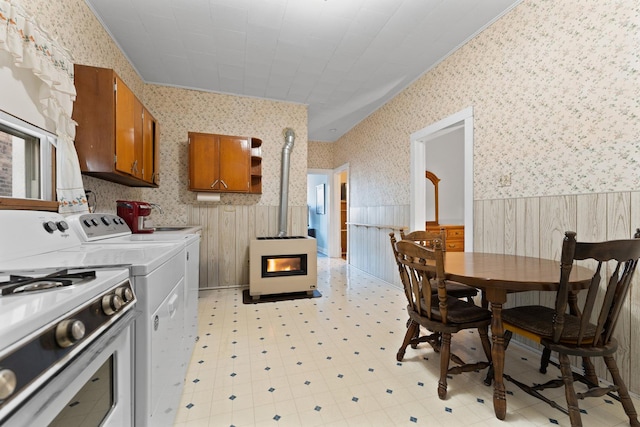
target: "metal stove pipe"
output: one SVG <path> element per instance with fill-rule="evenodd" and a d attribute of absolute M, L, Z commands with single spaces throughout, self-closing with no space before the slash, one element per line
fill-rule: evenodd
<path fill-rule="evenodd" d="M 285 141 L 282 151 L 281 178 L 280 204 L 278 237 L 283 237 L 287 235 L 288 194 L 289 180 L 290 158 L 291 152 L 293 149 L 295 138 L 295 134 L 292 128 L 287 128 L 283 130 L 283 134 Z"/>

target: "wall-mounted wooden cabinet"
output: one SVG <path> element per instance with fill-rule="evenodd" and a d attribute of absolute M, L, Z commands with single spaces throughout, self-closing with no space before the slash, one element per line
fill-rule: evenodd
<path fill-rule="evenodd" d="M 75 76 L 74 81 L 77 93 L 72 117 L 77 123 L 75 143 L 81 169 L 84 174 L 130 186 L 143 187 L 157 187 L 159 183 L 159 142 L 157 121 L 112 69 L 75 65 Z"/>
<path fill-rule="evenodd" d="M 262 178 L 261 167 L 261 140 L 255 138 L 212 134 L 189 132 L 189 187 L 190 191 L 210 192 L 261 193 L 262 189 L 261 182 Z"/>

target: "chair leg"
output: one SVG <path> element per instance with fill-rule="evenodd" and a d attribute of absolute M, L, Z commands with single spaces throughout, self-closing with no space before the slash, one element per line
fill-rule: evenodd
<path fill-rule="evenodd" d="M 604 360 L 608 369 L 612 376 L 614 383 L 618 388 L 618 394 L 626 414 L 629 418 L 631 427 L 638 427 L 640 424 L 638 420 L 636 411 L 625 384 L 620 375 L 615 359 L 611 355 L 607 356 L 604 356 Z"/>
<path fill-rule="evenodd" d="M 486 326 L 478 328 L 479 333 L 484 352 L 488 362 L 491 364 L 492 360 L 491 349 L 491 344 L 488 335 L 488 326 Z"/>
<path fill-rule="evenodd" d="M 487 309 L 489 308 L 489 304 L 484 291 L 480 291 L 481 295 L 481 307 Z"/>
<path fill-rule="evenodd" d="M 410 320 L 409 323 L 408 328 L 401 346 L 397 353 L 396 358 L 397 361 L 402 361 L 405 354 L 406 348 L 409 345 L 416 334 L 419 333 L 419 324 L 415 322 Z"/>
<path fill-rule="evenodd" d="M 562 377 L 565 387 L 565 395 L 567 403 L 567 408 L 569 412 L 570 421 L 572 427 L 582 427 L 581 419 L 577 396 L 576 396 L 573 384 L 573 374 L 571 367 L 569 356 L 560 352 L 559 358 Z"/>
<path fill-rule="evenodd" d="M 539 372 L 545 374 L 547 373 L 547 368 L 549 364 L 551 354 L 551 350 L 546 347 L 545 347 L 542 354 L 541 358 L 541 362 Z"/>
<path fill-rule="evenodd" d="M 590 382 L 596 386 L 599 384 L 599 380 L 595 372 L 595 370 L 594 366 L 589 357 L 583 357 L 583 366 L 584 378 L 585 378 Z"/>
<path fill-rule="evenodd" d="M 443 400 L 446 398 L 447 390 L 447 377 L 449 366 L 450 357 L 451 335 L 450 333 L 442 333 L 441 339 L 442 339 L 441 345 L 440 364 L 440 377 L 438 385 L 438 395 L 441 400 Z"/>
<path fill-rule="evenodd" d="M 411 339 L 411 348 L 416 349 L 417 347 L 417 341 L 416 341 L 419 337 L 420 332 L 420 328 L 419 325 L 416 329 L 415 327 L 415 332 L 412 338 Z M 412 321 L 410 318 L 407 321 L 407 327 L 408 329 Z"/>

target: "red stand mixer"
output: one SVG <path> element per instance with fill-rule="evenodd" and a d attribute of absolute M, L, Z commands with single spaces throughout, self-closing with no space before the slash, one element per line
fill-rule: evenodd
<path fill-rule="evenodd" d="M 131 229 L 132 233 L 151 233 L 155 231 L 149 216 L 153 207 L 153 204 L 139 201 L 133 201 L 117 200 L 117 215 L 123 219 Z"/>

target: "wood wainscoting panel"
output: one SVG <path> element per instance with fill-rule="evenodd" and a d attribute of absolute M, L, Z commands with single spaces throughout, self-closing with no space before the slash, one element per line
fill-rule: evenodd
<path fill-rule="evenodd" d="M 539 222 L 539 198 L 520 198 L 515 200 L 515 226 L 516 230 L 515 235 L 515 254 L 525 256 L 539 256 L 540 231 Z M 524 292 L 522 293 L 516 293 L 508 296 L 509 305 L 505 306 L 524 305 L 532 305 L 539 304 L 539 292 Z"/>
<path fill-rule="evenodd" d="M 607 194 L 607 240 L 618 239 L 626 239 L 633 235 L 631 224 L 631 195 L 628 191 L 619 193 L 611 193 Z M 630 297 L 626 298 L 619 318 L 615 336 L 618 341 L 618 348 L 616 352 L 616 360 L 623 379 L 627 385 L 629 383 L 631 370 L 633 365 L 630 364 L 631 354 L 631 342 L 638 339 L 631 335 L 631 328 L 632 322 L 638 323 L 640 319 L 631 320 L 633 311 Z M 596 372 L 599 377 L 612 381 L 610 376 L 604 376 L 607 371 L 602 362 L 602 367 L 596 365 Z M 610 264 L 609 269 L 614 268 Z M 602 369 L 602 374 L 598 369 Z"/>
<path fill-rule="evenodd" d="M 630 366 L 640 366 L 640 339 L 636 339 L 640 334 L 640 273 L 636 272 L 633 279 L 629 300 L 630 304 L 631 326 L 629 336 L 636 338 L 630 340 L 630 352 L 628 361 Z M 630 218 L 631 232 L 634 233 L 636 229 L 640 228 L 640 192 L 632 192 L 630 199 Z M 630 390 L 637 394 L 640 393 L 640 369 L 630 369 L 629 376 L 629 380 L 626 384 Z"/>
<path fill-rule="evenodd" d="M 559 260 L 564 235 L 566 230 L 575 230 L 577 222 L 577 204 L 575 195 L 569 196 L 552 196 L 540 198 L 540 257 L 550 259 Z M 552 293 L 544 292 L 540 294 L 540 304 L 550 307 L 553 307 L 555 299 Z"/>
<path fill-rule="evenodd" d="M 586 194 L 577 196 L 577 214 L 576 236 L 578 241 L 602 241 L 607 240 L 607 194 Z"/>
<path fill-rule="evenodd" d="M 219 220 L 219 233 L 218 246 L 219 250 L 218 271 L 218 285 L 224 287 L 242 284 L 236 278 L 236 268 L 237 260 L 236 243 L 237 231 L 236 224 L 237 206 L 224 205 L 220 207 Z"/>
<path fill-rule="evenodd" d="M 485 252 L 484 247 L 484 239 L 483 237 L 485 232 L 484 211 L 484 201 L 475 201 L 473 208 L 474 213 L 473 216 L 474 220 L 473 233 L 473 251 L 480 252 Z"/>
<path fill-rule="evenodd" d="M 524 199 L 518 199 L 517 218 L 519 225 L 520 236 L 524 236 L 517 242 L 522 246 L 522 250 L 518 247 L 518 252 L 526 256 L 539 256 L 540 252 L 540 225 L 539 221 L 540 215 L 540 202 L 539 198 L 526 198 Z"/>
<path fill-rule="evenodd" d="M 232 287 L 249 285 L 249 259 L 248 250 L 250 241 L 257 236 L 276 236 L 278 227 L 278 206 L 229 205 L 191 205 L 187 207 L 188 223 L 203 226 L 202 233 L 200 264 L 200 289 L 213 289 L 221 287 Z M 291 235 L 306 235 L 306 228 L 307 206 L 298 206 L 289 208 L 289 218 L 288 222 Z"/>
<path fill-rule="evenodd" d="M 559 260 L 562 243 L 565 231 L 570 230 L 575 230 L 577 223 L 577 207 L 576 196 L 550 196 L 540 198 L 540 256 L 545 258 Z"/>
<path fill-rule="evenodd" d="M 484 220 L 483 233 L 483 252 L 496 253 L 504 253 L 504 200 L 487 200 L 483 202 L 483 216 Z"/>
<path fill-rule="evenodd" d="M 504 199 L 504 253 L 507 254 L 513 255 L 517 253 L 517 245 L 518 241 L 517 230 L 517 199 Z"/>
<path fill-rule="evenodd" d="M 236 228 L 235 239 L 235 258 L 236 262 L 235 267 L 235 284 L 239 283 L 244 284 L 249 283 L 249 247 L 250 241 L 255 235 L 253 231 L 255 222 L 255 206 L 251 205 L 235 206 L 236 213 L 235 224 Z"/>

